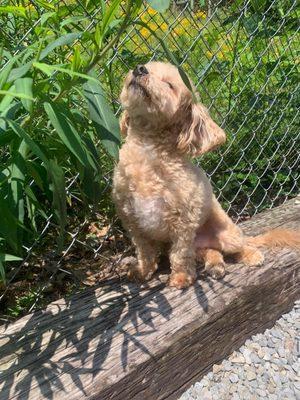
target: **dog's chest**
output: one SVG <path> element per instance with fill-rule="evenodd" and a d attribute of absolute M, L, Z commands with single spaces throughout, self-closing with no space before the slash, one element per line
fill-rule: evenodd
<path fill-rule="evenodd" d="M 165 203 L 164 199 L 161 197 L 146 197 L 134 196 L 132 205 L 134 214 L 140 229 L 149 233 L 150 232 L 164 231 L 165 229 L 164 223 Z"/>

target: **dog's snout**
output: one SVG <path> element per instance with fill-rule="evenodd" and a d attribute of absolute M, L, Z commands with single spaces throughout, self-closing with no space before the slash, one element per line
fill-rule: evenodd
<path fill-rule="evenodd" d="M 135 77 L 140 76 L 146 75 L 148 74 L 148 70 L 147 69 L 144 65 L 137 65 L 135 69 L 133 70 L 133 74 Z"/>

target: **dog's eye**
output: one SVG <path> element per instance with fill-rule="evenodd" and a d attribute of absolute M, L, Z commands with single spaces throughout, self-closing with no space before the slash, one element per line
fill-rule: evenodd
<path fill-rule="evenodd" d="M 172 89 L 173 91 L 174 87 L 170 82 L 166 82 L 171 89 Z"/>

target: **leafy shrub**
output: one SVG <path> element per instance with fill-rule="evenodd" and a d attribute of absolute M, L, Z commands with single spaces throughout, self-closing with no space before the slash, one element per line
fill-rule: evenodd
<path fill-rule="evenodd" d="M 35 2 L 25 1 L 13 6 L 9 1 L 0 7 L 1 28 L 6 34 L 1 52 L 0 99 L 0 275 L 5 279 L 4 262 L 19 260 L 26 254 L 26 250 L 38 236 L 53 215 L 59 228 L 58 245 L 61 250 L 68 216 L 78 213 L 85 214 L 92 203 L 100 206 L 107 184 L 103 177 L 113 166 L 118 157 L 120 140 L 118 123 L 95 72 L 98 68 L 104 68 L 121 36 L 132 22 L 142 5 L 142 1 L 99 1 L 99 19 L 92 27 L 88 16 L 98 3 L 90 0 L 82 0 L 79 7 L 77 3 L 71 1 L 66 5 L 58 1 L 49 2 L 40 0 Z"/>

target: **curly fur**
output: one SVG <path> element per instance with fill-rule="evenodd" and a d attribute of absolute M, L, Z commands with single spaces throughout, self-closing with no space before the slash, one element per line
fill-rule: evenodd
<path fill-rule="evenodd" d="M 137 250 L 137 265 L 132 266 L 129 274 L 133 279 L 148 280 L 157 268 L 157 259 L 162 246 L 168 243 L 171 268 L 170 285 L 183 288 L 193 283 L 196 277 L 195 264 L 197 259 L 202 261 L 210 274 L 218 279 L 225 274 L 223 254 L 234 254 L 238 260 L 251 265 L 260 265 L 263 261 L 263 254 L 255 248 L 257 244 L 268 244 L 270 238 L 256 239 L 245 238 L 239 227 L 235 225 L 223 210 L 213 194 L 210 183 L 202 169 L 197 167 L 190 162 L 189 158 L 213 150 L 226 141 L 225 132 L 211 119 L 207 110 L 202 104 L 193 104 L 192 95 L 183 82 L 176 68 L 169 64 L 158 62 L 151 62 L 145 65 L 149 73 L 136 77 L 131 71 L 126 77 L 120 98 L 124 111 L 120 121 L 121 132 L 126 137 L 125 142 L 120 151 L 120 158 L 114 174 L 113 197 L 120 217 L 124 226 L 131 236 Z"/>

